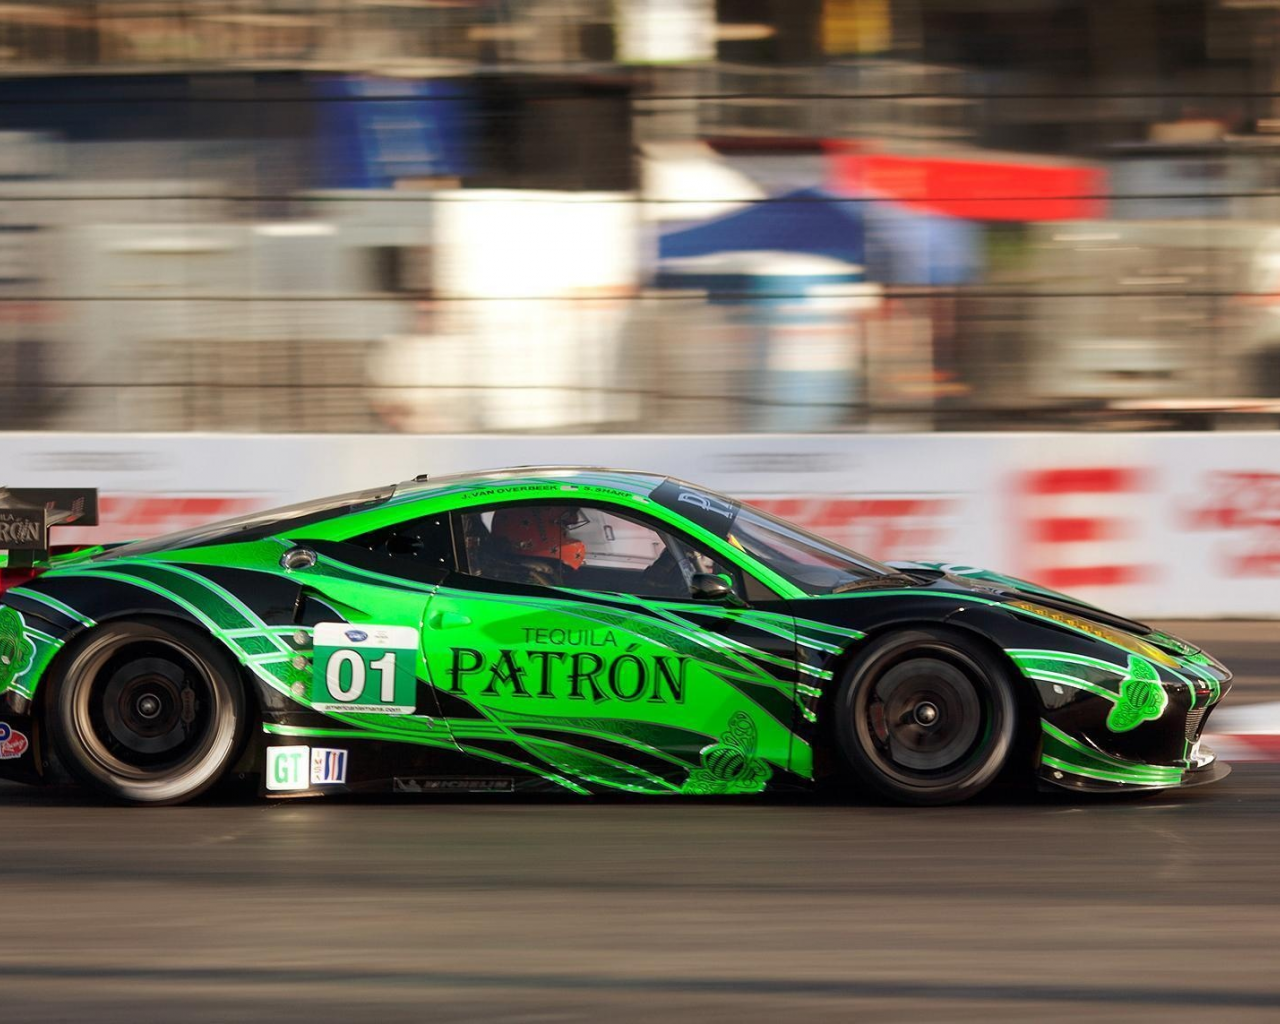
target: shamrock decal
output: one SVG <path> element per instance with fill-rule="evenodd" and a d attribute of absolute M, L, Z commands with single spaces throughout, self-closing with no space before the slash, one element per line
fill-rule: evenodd
<path fill-rule="evenodd" d="M 1168 697 L 1154 667 L 1144 659 L 1130 654 L 1127 674 L 1121 681 L 1118 699 L 1108 715 L 1106 722 L 1108 728 L 1114 732 L 1130 731 L 1146 721 L 1158 719 L 1167 705 Z"/>

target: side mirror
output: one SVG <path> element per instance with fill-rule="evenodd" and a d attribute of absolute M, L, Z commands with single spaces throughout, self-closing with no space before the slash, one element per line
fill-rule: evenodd
<path fill-rule="evenodd" d="M 731 582 L 727 577 L 705 573 L 697 573 L 692 576 L 690 583 L 691 598 L 698 601 L 717 602 L 729 603 L 740 606 L 744 604 L 735 592 Z"/>

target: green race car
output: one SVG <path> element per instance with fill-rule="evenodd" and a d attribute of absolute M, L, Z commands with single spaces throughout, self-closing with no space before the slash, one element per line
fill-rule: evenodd
<path fill-rule="evenodd" d="M 822 784 L 849 785 L 894 802 L 937 804 L 967 800 L 1000 776 L 1086 791 L 1152 791 L 1211 781 L 1228 771 L 1199 740 L 1206 718 L 1227 688 L 1230 672 L 1191 644 L 1031 584 L 969 567 L 878 563 L 721 494 L 659 475 L 588 468 L 521 468 L 409 482 L 287 507 L 152 540 L 64 553 L 48 546 L 51 526 L 93 521 L 95 492 L 0 491 L 0 590 L 0 777 L 36 782 L 57 776 L 59 767 L 113 799 L 149 804 L 185 802 L 228 776 L 259 779 L 264 794 L 503 792 L 537 788 L 581 794 L 610 790 L 659 795 L 750 794 Z"/>

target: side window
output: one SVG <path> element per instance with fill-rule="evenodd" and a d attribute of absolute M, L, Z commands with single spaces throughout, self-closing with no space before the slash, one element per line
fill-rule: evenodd
<path fill-rule="evenodd" d="M 684 540 L 614 511 L 588 506 L 540 504 L 522 504 L 460 513 L 459 519 L 466 550 L 466 572 L 481 577 L 529 585 L 572 588 L 672 600 L 689 599 L 691 577 L 697 573 L 726 573 L 736 577 L 734 570 Z"/>
<path fill-rule="evenodd" d="M 345 543 L 401 560 L 409 560 L 420 566 L 435 568 L 452 569 L 454 560 L 452 535 L 448 513 L 441 513 L 385 527 L 351 539 Z"/>

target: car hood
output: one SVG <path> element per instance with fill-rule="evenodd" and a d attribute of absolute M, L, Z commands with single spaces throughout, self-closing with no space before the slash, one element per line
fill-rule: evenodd
<path fill-rule="evenodd" d="M 1200 649 L 1187 641 L 1155 629 L 1145 623 L 1116 614 L 1081 600 L 1016 577 L 972 566 L 927 562 L 891 562 L 891 567 L 910 573 L 914 571 L 938 575 L 935 584 L 951 590 L 964 589 L 986 598 L 1033 605 L 1051 612 L 1059 612 L 1129 634 L 1177 656 L 1183 657 L 1200 653 Z"/>

